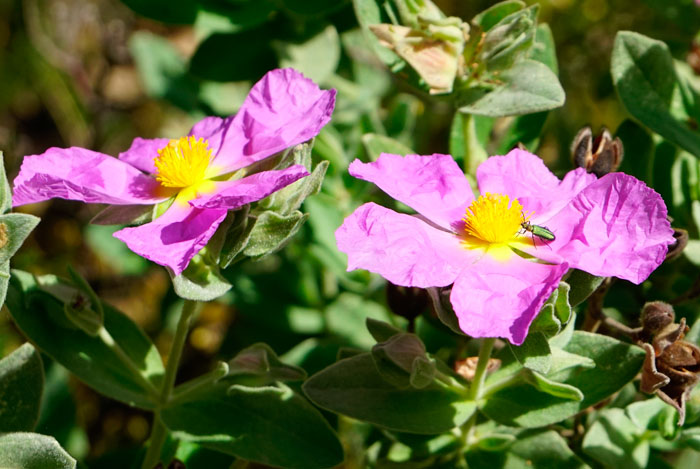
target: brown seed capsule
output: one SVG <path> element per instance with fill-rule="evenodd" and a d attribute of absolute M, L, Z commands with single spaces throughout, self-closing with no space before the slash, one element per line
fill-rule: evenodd
<path fill-rule="evenodd" d="M 679 416 L 678 426 L 682 425 L 685 419 L 685 404 L 692 390 L 699 380 L 698 374 L 700 370 L 700 348 L 686 341 L 682 340 L 688 330 L 683 317 L 678 324 L 673 322 L 674 314 L 672 307 L 664 302 L 652 302 L 645 305 L 642 315 L 643 330 L 639 335 L 639 345 L 644 348 L 646 355 L 642 371 L 640 390 L 647 393 L 656 393 L 663 401 L 677 409 Z"/>
<path fill-rule="evenodd" d="M 583 168 L 599 177 L 617 170 L 623 158 L 624 150 L 621 140 L 618 138 L 613 139 L 608 130 L 604 127 L 599 135 L 594 138 L 592 132 L 591 128 L 587 126 L 581 129 L 574 139 L 571 149 L 574 166 Z"/>

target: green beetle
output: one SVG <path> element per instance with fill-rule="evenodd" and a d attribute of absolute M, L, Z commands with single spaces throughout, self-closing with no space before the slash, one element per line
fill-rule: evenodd
<path fill-rule="evenodd" d="M 542 226 L 532 224 L 528 221 L 523 221 L 521 224 L 522 229 L 526 232 L 530 232 L 533 237 L 533 243 L 534 241 L 534 237 L 537 237 L 543 240 L 548 241 L 553 241 L 556 239 L 555 235 L 549 228 Z"/>

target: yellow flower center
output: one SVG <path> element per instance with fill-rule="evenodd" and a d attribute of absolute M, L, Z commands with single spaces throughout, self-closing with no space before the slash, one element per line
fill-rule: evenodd
<path fill-rule="evenodd" d="M 163 187 L 184 188 L 196 185 L 204 181 L 206 172 L 212 158 L 212 151 L 208 147 L 208 142 L 202 138 L 196 139 L 193 135 L 175 140 L 171 140 L 168 145 L 158 151 L 158 156 L 154 161 L 157 170 L 155 176 Z"/>
<path fill-rule="evenodd" d="M 516 199 L 511 200 L 508 195 L 486 193 L 480 196 L 468 207 L 464 218 L 466 234 L 489 244 L 505 244 L 512 240 L 522 227 L 522 223 L 528 220 L 531 215 L 524 212 L 520 202 Z"/>

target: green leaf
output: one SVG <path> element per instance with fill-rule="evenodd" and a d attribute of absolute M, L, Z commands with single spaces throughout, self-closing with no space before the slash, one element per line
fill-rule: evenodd
<path fill-rule="evenodd" d="M 370 161 L 375 161 L 379 157 L 381 153 L 390 153 L 404 156 L 408 154 L 414 154 L 414 151 L 402 143 L 387 136 L 372 133 L 368 133 L 362 136 L 362 142 L 366 152 Z"/>
<path fill-rule="evenodd" d="M 390 324 L 386 322 L 367 317 L 365 322 L 367 329 L 374 339 L 378 342 L 382 342 L 386 341 L 393 336 L 405 332 L 402 330 L 397 328 Z"/>
<path fill-rule="evenodd" d="M 646 467 L 649 457 L 650 449 L 648 441 L 641 439 L 642 430 L 635 425 L 625 414 L 622 409 L 612 408 L 603 411 L 598 419 L 591 426 L 583 439 L 582 446 L 584 453 L 609 467 L 616 467 L 642 469 Z"/>
<path fill-rule="evenodd" d="M 7 262 L 17 251 L 34 228 L 39 223 L 40 219 L 32 215 L 19 213 L 11 213 L 0 215 L 0 264 Z"/>
<path fill-rule="evenodd" d="M 338 362 L 316 374 L 306 381 L 303 388 L 308 397 L 317 405 L 328 410 L 372 423 L 393 430 L 412 433 L 433 434 L 445 432 L 464 423 L 476 410 L 475 402 L 465 400 L 465 396 L 438 383 L 419 389 L 413 388 L 399 389 L 384 380 L 377 369 L 370 353 L 364 353 Z"/>
<path fill-rule="evenodd" d="M 640 348 L 606 336 L 579 331 L 575 331 L 569 341 L 563 347 L 566 352 L 589 358 L 595 362 L 595 368 L 571 367 L 546 375 L 549 380 L 569 385 L 579 389 L 585 398 L 579 402 L 563 398 L 558 398 L 538 390 L 525 382 L 518 381 L 491 394 L 481 409 L 486 415 L 500 423 L 511 426 L 535 427 L 547 425 L 560 421 L 573 415 L 590 406 L 594 405 L 613 394 L 634 378 L 640 369 L 644 358 L 644 353 Z M 490 385 L 500 382 L 508 376 L 519 372 L 518 367 L 505 366 L 501 369 L 489 376 L 486 382 L 486 393 Z"/>
<path fill-rule="evenodd" d="M 283 215 L 270 211 L 266 211 L 257 215 L 257 219 L 248 239 L 247 245 L 242 251 L 244 255 L 256 258 L 260 258 L 275 252 L 284 247 L 298 231 L 308 218 L 308 215 L 299 211 L 295 211 L 288 215 Z"/>
<path fill-rule="evenodd" d="M 558 64 L 556 54 L 554 39 L 550 28 L 548 24 L 538 24 L 536 32 L 535 43 L 530 51 L 530 59 L 543 63 L 554 73 L 558 76 Z"/>
<path fill-rule="evenodd" d="M 248 387 L 237 385 L 232 386 L 225 378 L 197 393 L 189 394 L 186 400 L 175 402 L 164 408 L 161 415 L 164 422 L 177 438 L 198 443 L 204 446 L 251 461 L 269 465 L 301 469 L 330 467 L 342 462 L 343 450 L 333 431 L 318 411 L 304 399 L 282 384 L 275 387 Z"/>
<path fill-rule="evenodd" d="M 469 467 L 480 468 L 516 468 L 520 469 L 531 468 L 566 469 L 580 468 L 578 469 L 589 468 L 569 448 L 567 441 L 556 432 L 551 430 L 529 430 L 521 432 L 516 435 L 516 441 L 510 446 L 501 451 L 479 450 L 466 452 L 466 456 Z"/>
<path fill-rule="evenodd" d="M 4 214 L 12 208 L 12 192 L 7 178 L 6 171 L 4 165 L 4 153 L 0 150 L 0 214 Z"/>
<path fill-rule="evenodd" d="M 551 367 L 548 373 L 552 374 L 575 367 L 594 368 L 596 363 L 591 358 L 571 353 L 551 344 L 550 343 L 552 356 Z"/>
<path fill-rule="evenodd" d="M 377 37 L 369 29 L 370 25 L 380 24 L 385 22 L 382 17 L 380 6 L 376 0 L 353 0 L 353 5 L 356 17 L 361 29 L 366 42 L 375 53 L 387 66 L 392 67 L 406 63 L 401 59 L 392 51 L 381 45 Z"/>
<path fill-rule="evenodd" d="M 7 356 L 0 360 L 0 433 L 20 431 L 30 431 L 34 429 L 38 420 L 44 384 L 44 375 L 42 361 L 38 352 L 31 344 L 26 343 Z"/>
<path fill-rule="evenodd" d="M 190 300 L 206 302 L 216 299 L 223 295 L 231 289 L 231 285 L 221 274 L 217 265 L 207 259 L 206 251 L 202 251 L 194 256 L 185 270 L 179 275 L 175 276 L 169 268 L 168 271 L 170 273 L 175 293 L 181 298 Z"/>
<path fill-rule="evenodd" d="M 319 192 L 322 183 L 329 165 L 329 161 L 321 161 L 314 169 L 311 174 L 274 193 L 268 198 L 269 204 L 260 201 L 259 206 L 272 210 L 281 215 L 288 215 L 298 209 L 306 198 Z M 308 160 L 310 165 L 310 156 L 311 150 L 310 146 L 304 145 L 305 151 L 308 152 Z"/>
<path fill-rule="evenodd" d="M 76 469 L 76 462 L 58 443 L 53 437 L 32 433 L 8 433 L 0 435 L 0 467 L 9 468 L 36 469 Z"/>
<path fill-rule="evenodd" d="M 134 58 L 141 81 L 147 94 L 152 97 L 166 99 L 185 110 L 191 110 L 197 108 L 197 83 L 186 74 L 187 68 L 184 58 L 167 39 L 149 32 L 137 31 L 129 38 L 129 50 Z"/>
<path fill-rule="evenodd" d="M 557 77 L 545 64 L 531 60 L 524 60 L 517 63 L 511 68 L 502 73 L 501 78 L 504 83 L 493 90 L 485 88 L 472 88 L 465 90 L 459 98 L 459 112 L 494 117 L 525 114 L 548 110 L 559 107 L 563 105 L 565 96 Z"/>
<path fill-rule="evenodd" d="M 155 409 L 157 399 L 155 391 L 160 385 L 164 369 L 159 353 L 141 329 L 126 316 L 107 305 L 103 304 L 104 312 L 104 330 L 96 337 L 92 337 L 76 327 L 64 315 L 64 302 L 74 296 L 78 290 L 52 276 L 35 277 L 25 272 L 13 271 L 7 298 L 7 306 L 16 324 L 25 335 L 45 353 L 67 368 L 88 385 L 107 396 L 137 407 L 148 409 Z"/>
<path fill-rule="evenodd" d="M 489 451 L 494 451 L 499 452 L 504 450 L 514 442 L 517 441 L 516 436 L 509 434 L 504 434 L 492 433 L 479 439 L 478 444 L 478 450 Z"/>
<path fill-rule="evenodd" d="M 543 333 L 534 331 L 529 333 L 524 342 L 520 346 L 516 346 L 509 344 L 511 350 L 516 358 L 524 367 L 537 372 L 545 374 L 550 370 L 552 360 L 550 347 Z"/>
<path fill-rule="evenodd" d="M 600 285 L 604 279 L 604 277 L 597 277 L 581 270 L 573 269 L 566 280 L 570 286 L 569 297 L 569 303 L 571 307 L 575 307 L 587 299 Z"/>
<path fill-rule="evenodd" d="M 625 408 L 625 412 L 635 426 L 641 429 L 651 429 L 657 423 L 659 415 L 667 406 L 664 402 L 657 398 L 652 397 L 652 398 L 641 401 L 634 402 Z"/>
<path fill-rule="evenodd" d="M 314 36 L 302 43 L 280 42 L 273 43 L 278 56 L 280 67 L 291 67 L 301 72 L 307 77 L 318 83 L 322 83 L 334 73 L 339 63 L 341 49 L 338 33 L 333 25 L 328 25 L 324 29 Z"/>
<path fill-rule="evenodd" d="M 489 30 L 506 17 L 525 8 L 526 4 L 519 0 L 508 0 L 496 4 L 479 13 L 472 19 L 472 23 L 480 26 L 482 30 L 487 31 Z"/>
<path fill-rule="evenodd" d="M 535 388 L 552 396 L 558 397 L 569 400 L 578 401 L 583 400 L 583 393 L 577 388 L 567 384 L 554 381 L 537 372 L 529 370 L 525 375 L 525 379 L 528 383 L 532 384 Z"/>
<path fill-rule="evenodd" d="M 677 80 L 672 57 L 666 44 L 631 31 L 619 31 L 616 37 L 611 58 L 611 74 L 620 99 L 627 110 L 634 118 L 658 134 L 688 151 L 696 156 L 700 157 L 700 133 L 694 131 L 684 122 L 680 121 L 673 116 L 671 110 L 672 97 Z"/>

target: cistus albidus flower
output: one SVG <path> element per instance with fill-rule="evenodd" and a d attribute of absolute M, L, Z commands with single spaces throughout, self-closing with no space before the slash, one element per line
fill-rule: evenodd
<path fill-rule="evenodd" d="M 48 149 L 45 153 L 25 157 L 19 174 L 14 181 L 13 205 L 17 206 L 57 198 L 116 205 L 158 205 L 155 218 L 149 223 L 116 231 L 114 236 L 126 243 L 131 250 L 180 274 L 192 259 L 207 243 L 226 216 L 227 212 L 263 198 L 307 175 L 307 170 L 301 165 L 249 174 L 247 169 L 250 165 L 285 149 L 313 138 L 330 119 L 335 104 L 335 90 L 325 91 L 293 69 L 279 69 L 267 73 L 252 89 L 236 115 L 226 118 L 208 117 L 195 124 L 187 136 L 173 140 L 163 138 L 151 139 L 136 138 L 129 149 L 115 158 L 108 155 L 77 147 Z"/>
<path fill-rule="evenodd" d="M 675 242 L 664 202 L 658 194 L 634 177 L 621 173 L 611 173 L 599 179 L 581 168 L 571 171 L 561 181 L 549 171 L 540 158 L 518 148 L 506 155 L 488 158 L 476 171 L 481 196 L 475 198 L 463 173 L 450 156 L 437 154 L 429 156 L 384 154 L 374 163 L 352 162 L 349 174 L 375 184 L 389 195 L 417 211 L 418 215 L 401 214 L 373 203 L 364 204 L 348 217 L 336 232 L 338 248 L 348 255 L 348 270 L 362 268 L 378 273 L 394 284 L 421 288 L 453 286 L 450 299 L 461 330 L 472 337 L 502 337 L 517 345 L 524 341 L 530 324 L 569 268 L 577 268 L 598 276 L 615 276 L 639 284 L 663 261 L 669 244 Z"/>

